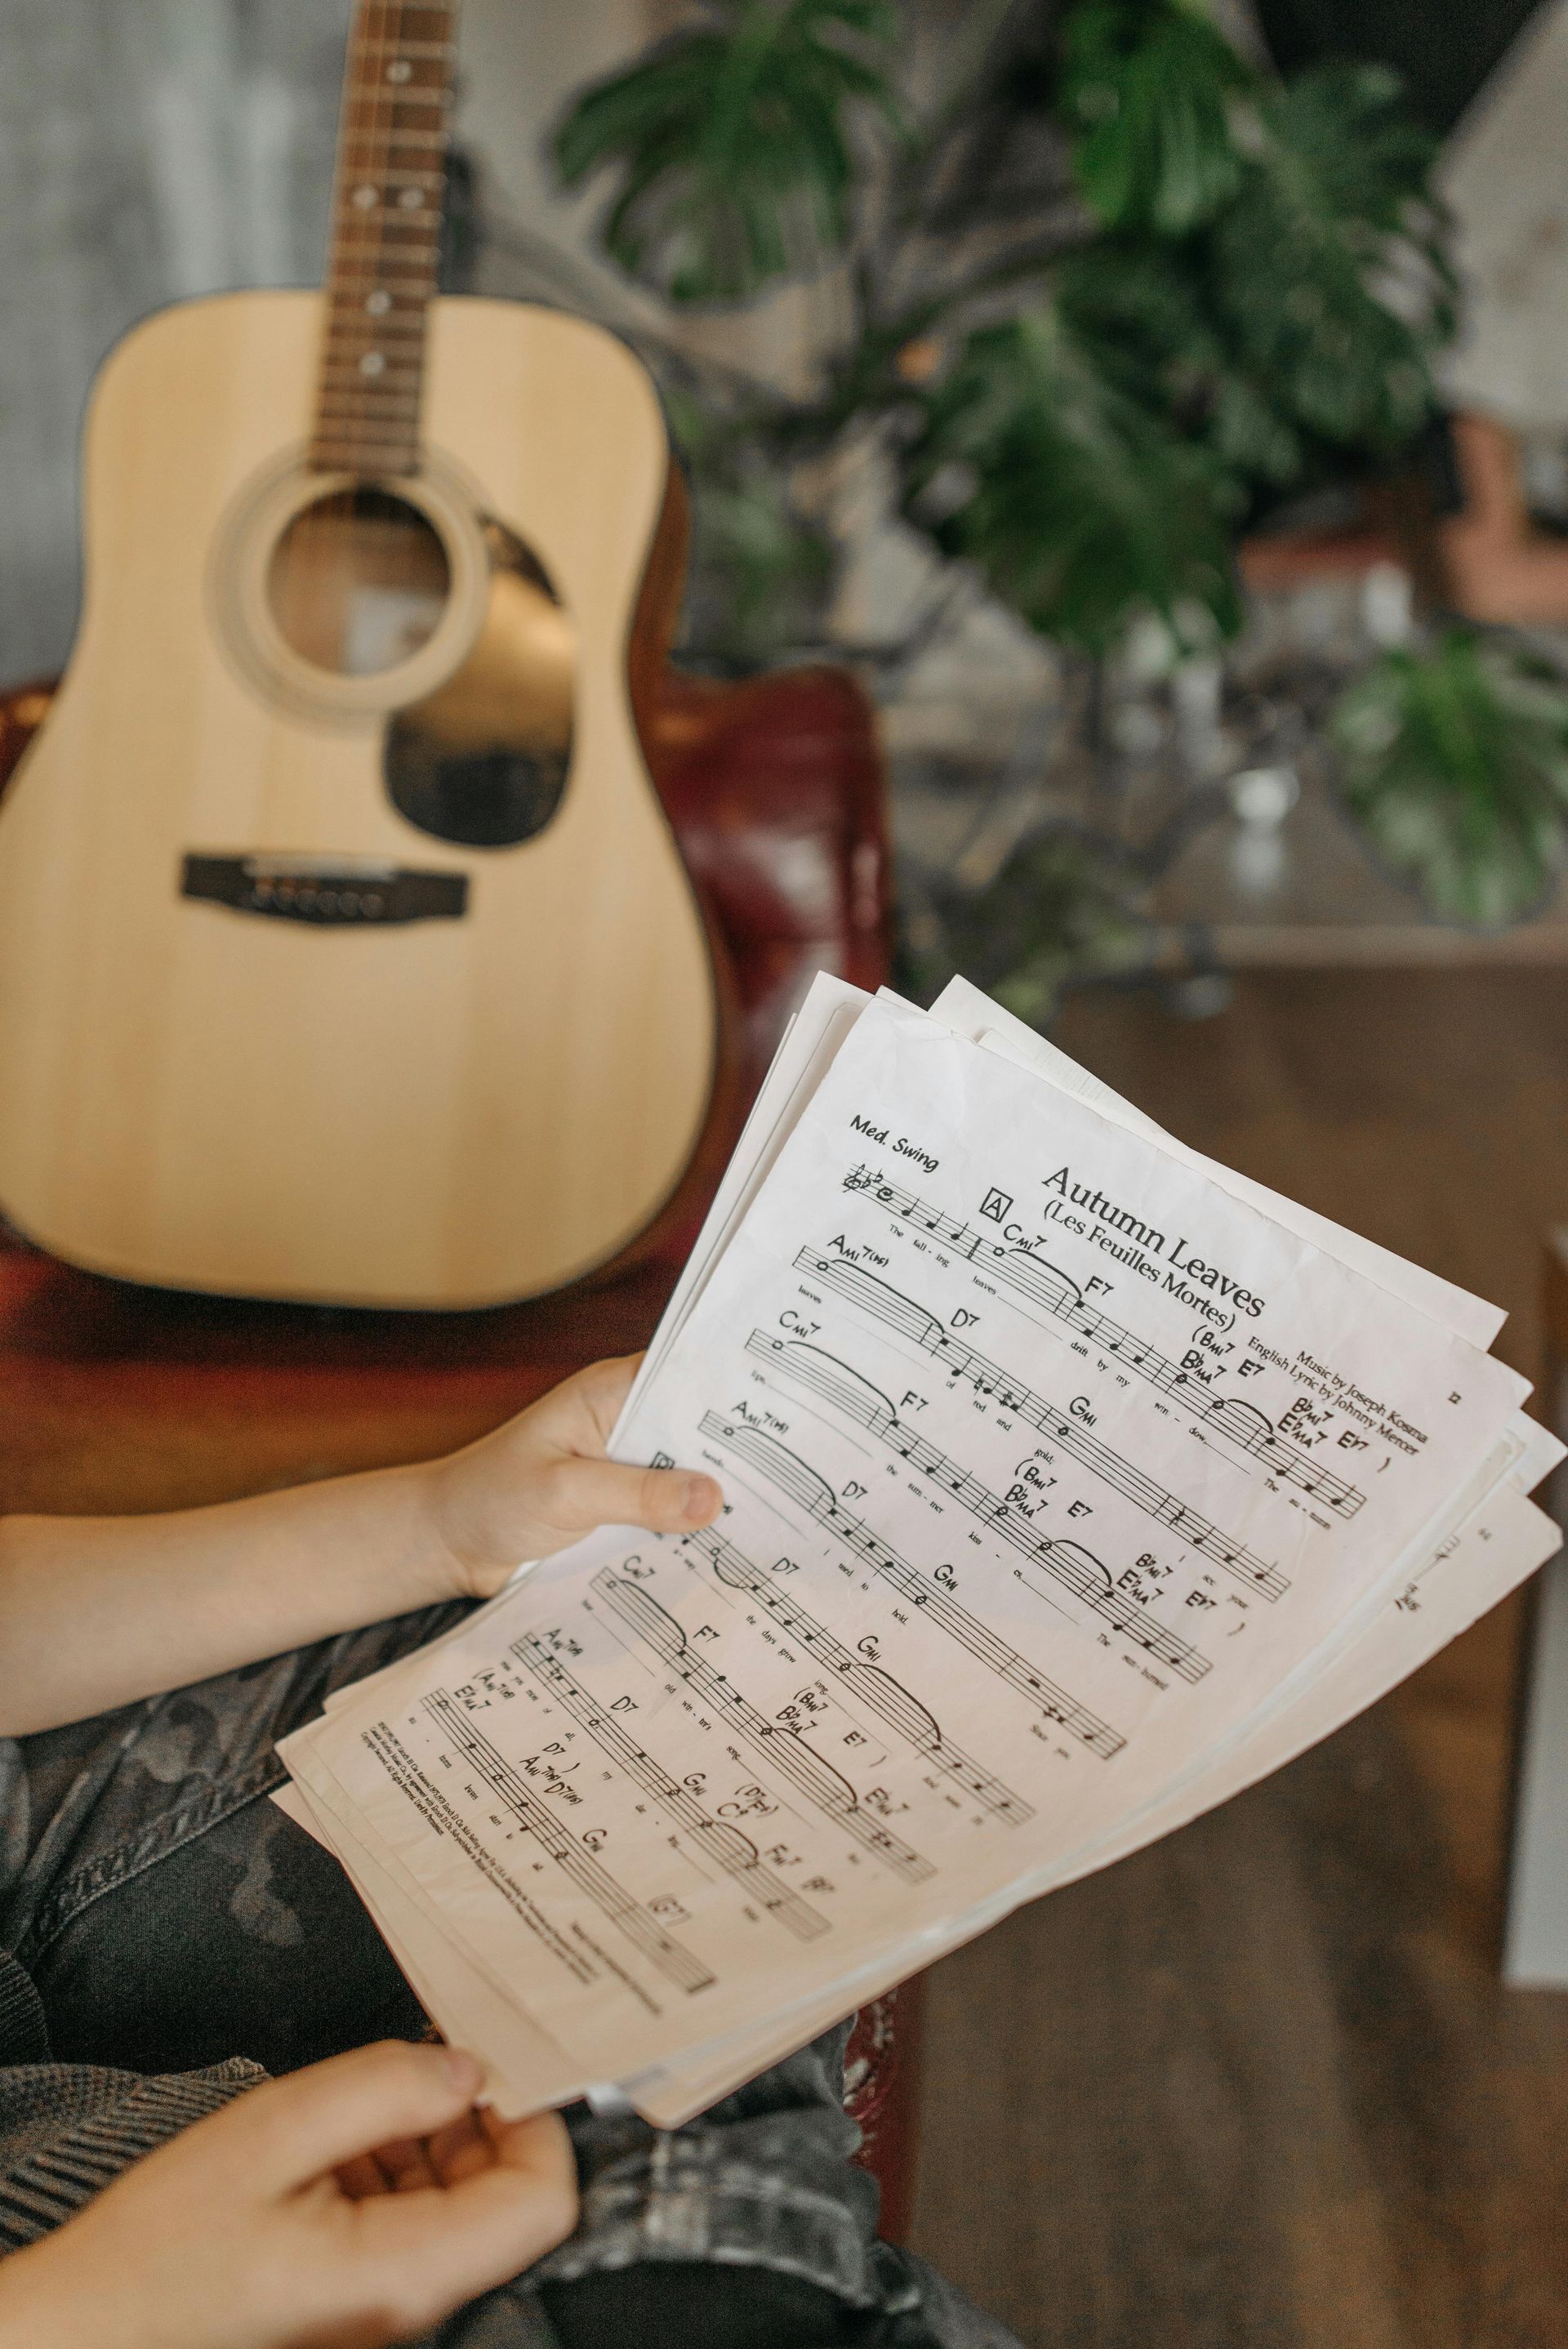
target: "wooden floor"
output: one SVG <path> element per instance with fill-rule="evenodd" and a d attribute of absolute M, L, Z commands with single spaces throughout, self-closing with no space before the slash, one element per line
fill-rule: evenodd
<path fill-rule="evenodd" d="M 1264 1785 L 1152 1850 L 1025 1912 L 932 1976 L 923 2174 L 913 2242 L 1037 2349 L 1554 2349 L 1568 2339 L 1568 1996 L 1501 1992 L 1496 1979 L 1512 1682 L 1521 1610 L 1504 1608 L 1370 1714 Z M 1078 1003 L 1058 1033 L 1064 1046 L 1185 1139 L 1510 1308 L 1500 1352 L 1536 1375 L 1540 1234 L 1568 1218 L 1568 972 L 1252 976 L 1222 1018 L 1184 1027 L 1141 997 Z"/>

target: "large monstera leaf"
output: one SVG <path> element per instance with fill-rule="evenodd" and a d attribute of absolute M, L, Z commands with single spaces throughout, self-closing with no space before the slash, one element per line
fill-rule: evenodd
<path fill-rule="evenodd" d="M 1398 78 L 1379 67 L 1331 65 L 1262 92 L 1256 102 L 1257 136 L 1236 197 L 1211 230 L 1215 301 L 1247 372 L 1270 386 L 1273 404 L 1309 432 L 1338 445 L 1392 448 L 1408 440 L 1429 414 L 1431 394 L 1424 354 L 1451 326 L 1451 283 L 1426 182 L 1433 144 L 1400 109 Z"/>
<path fill-rule="evenodd" d="M 1230 102 L 1253 78 L 1243 60 L 1199 9 L 1180 0 L 1088 0 L 1068 14 L 1064 28 L 1065 67 L 1060 95 L 1067 117 L 1076 127 L 1073 169 L 1086 200 L 1106 227 L 1150 231 L 1165 238 L 1183 235 L 1213 214 L 1238 186 L 1242 166 L 1232 136 Z"/>
<path fill-rule="evenodd" d="M 1058 304 L 1050 304 L 970 336 L 952 369 L 926 398 L 922 429 L 903 455 L 906 505 L 948 553 L 975 564 L 995 592 L 1042 633 L 1103 650 L 1138 610 L 1153 610 L 1191 636 L 1195 615 L 1230 633 L 1239 619 L 1228 528 L 1232 500 L 1223 473 L 1206 449 L 1140 401 L 1099 367 Z"/>
<path fill-rule="evenodd" d="M 818 269 L 846 240 L 857 173 L 848 119 L 855 106 L 867 103 L 892 117 L 895 103 L 882 65 L 897 32 L 897 11 L 885 0 L 708 0 L 705 21 L 662 42 L 643 62 L 593 87 L 578 100 L 556 137 L 556 160 L 568 186 L 607 166 L 618 169 L 621 183 L 603 231 L 607 250 L 623 267 L 678 303 L 742 301 L 774 281 Z"/>
<path fill-rule="evenodd" d="M 1142 237 L 1105 236 L 1059 263 L 1055 275 L 1064 313 L 1099 369 L 1137 399 L 1158 402 L 1180 430 L 1203 440 L 1223 472 L 1239 485 L 1288 483 L 1300 472 L 1304 437 L 1291 418 L 1281 413 L 1269 384 L 1248 370 L 1236 348 L 1236 337 L 1213 314 L 1211 287 L 1193 241 L 1161 245 Z"/>
<path fill-rule="evenodd" d="M 1345 803 L 1383 859 L 1440 918 L 1492 928 L 1518 920 L 1537 909 L 1562 867 L 1568 833 L 1568 688 L 1555 672 L 1512 645 L 1454 630 L 1429 652 L 1390 650 L 1343 695 L 1331 721 Z"/>

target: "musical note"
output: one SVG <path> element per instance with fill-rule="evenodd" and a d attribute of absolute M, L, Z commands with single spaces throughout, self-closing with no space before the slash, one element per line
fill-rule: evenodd
<path fill-rule="evenodd" d="M 649 1593 L 605 1568 L 593 1575 L 592 1588 L 713 1710 L 758 1749 L 765 1764 L 790 1781 L 799 1792 L 907 1882 L 919 1883 L 935 1874 L 932 1862 L 863 1813 L 851 1782 L 814 1751 L 795 1730 L 772 1721 L 692 1650 L 678 1621 Z"/>
<path fill-rule="evenodd" d="M 537 1795 L 506 1757 L 476 1728 L 447 1690 L 438 1688 L 423 1699 L 424 1709 L 459 1754 L 508 1810 L 516 1816 L 569 1878 L 665 1976 L 688 1993 L 713 1986 L 714 1973 L 659 1923 Z"/>
<path fill-rule="evenodd" d="M 746 1589 L 811 1658 L 836 1673 L 869 1709 L 941 1771 L 1007 1824 L 1020 1825 L 1034 1816 L 1033 1806 L 949 1740 L 930 1711 L 891 1674 L 853 1653 L 790 1594 L 759 1568 L 713 1526 L 685 1537 L 683 1547 L 706 1557 L 719 1580 L 730 1588 Z M 925 1608 L 932 1594 L 922 1588 L 913 1603 Z"/>
<path fill-rule="evenodd" d="M 1350 1483 L 1305 1458 L 1262 1413 L 1240 1397 L 1216 1398 L 1190 1394 L 1191 1374 L 1119 1325 L 1083 1303 L 1082 1294 L 1068 1277 L 1029 1247 L 1000 1242 L 987 1242 L 986 1271 L 1078 1332 L 1114 1352 L 1122 1345 L 1133 1349 L 1125 1359 L 1147 1381 L 1222 1433 L 1234 1446 L 1261 1460 L 1275 1475 L 1318 1497 L 1340 1516 L 1349 1519 L 1364 1506 L 1365 1495 Z M 966 1226 L 935 1210 L 918 1195 L 858 1169 L 844 1179 L 845 1189 L 870 1190 L 879 1205 L 954 1246 Z"/>
<path fill-rule="evenodd" d="M 1078 1544 L 1039 1533 L 1020 1512 L 919 1435 L 901 1426 L 884 1399 L 864 1382 L 868 1400 L 862 1401 L 834 1371 L 844 1367 L 797 1342 L 775 1358 L 787 1373 L 837 1404 L 870 1433 L 882 1438 L 913 1466 L 932 1476 L 965 1507 L 1129 1639 L 1192 1682 L 1204 1675 L 1209 1664 L 1191 1643 L 1161 1627 L 1133 1599 L 1114 1587 L 1105 1564 Z"/>
<path fill-rule="evenodd" d="M 803 1942 L 830 1930 L 829 1920 L 800 1898 L 763 1863 L 755 1845 L 733 1825 L 711 1817 L 702 1804 L 603 1712 L 542 1636 L 534 1633 L 513 1641 L 511 1651 L 536 1676 L 549 1695 L 577 1719 L 606 1754 L 679 1824 L 696 1847 L 741 1886 L 748 1897 Z"/>
<path fill-rule="evenodd" d="M 1126 1738 L 1061 1689 L 945 1591 L 882 1541 L 866 1523 L 842 1508 L 830 1485 L 797 1454 L 762 1432 L 708 1411 L 702 1416 L 701 1430 L 754 1464 L 817 1522 L 824 1525 L 873 1572 L 912 1602 L 919 1591 L 926 1591 L 928 1617 L 1007 1684 L 1026 1693 L 1047 1692 L 1051 1703 L 1062 1709 L 1057 1717 L 1090 1750 L 1107 1758 L 1122 1749 Z M 1191 1651 L 1181 1676 L 1195 1682 L 1210 1671 L 1208 1661 Z M 1103 1575 L 1098 1561 L 1088 1560 Z"/>
<path fill-rule="evenodd" d="M 795 1267 L 931 1353 L 940 1352 L 950 1375 L 973 1382 L 982 1393 L 1004 1389 L 1004 1406 L 1047 1436 L 1098 1477 L 1270 1603 L 1290 1589 L 1290 1579 L 1278 1568 L 1250 1551 L 1065 1413 L 963 1341 L 944 1336 L 938 1347 L 939 1324 L 923 1307 L 853 1262 L 802 1247 L 794 1259 Z M 778 1350 L 781 1342 L 760 1335 L 762 1345 L 748 1344 L 753 1353 Z"/>

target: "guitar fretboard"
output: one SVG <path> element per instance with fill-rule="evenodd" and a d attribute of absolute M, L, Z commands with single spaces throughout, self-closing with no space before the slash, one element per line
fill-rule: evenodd
<path fill-rule="evenodd" d="M 459 0 L 359 0 L 349 46 L 338 145 L 325 338 L 310 464 L 315 469 L 382 477 L 411 472 L 418 464 L 428 305 L 436 291 Z"/>

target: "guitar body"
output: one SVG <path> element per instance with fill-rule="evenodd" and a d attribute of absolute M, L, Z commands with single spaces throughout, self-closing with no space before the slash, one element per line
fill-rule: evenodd
<path fill-rule="evenodd" d="M 281 543 L 314 548 L 323 480 L 303 470 L 323 328 L 321 295 L 270 292 L 219 297 L 159 314 L 130 335 L 100 376 L 87 427 L 85 613 L 67 675 L 0 806 L 0 1207 L 30 1237 L 77 1264 L 144 1282 L 237 1294 L 378 1306 L 480 1306 L 552 1289 L 619 1254 L 673 1193 L 701 1136 L 716 1071 L 716 994 L 705 929 L 643 756 L 628 677 L 633 641 L 653 642 L 673 504 L 668 446 L 655 392 L 636 359 L 595 326 L 526 305 L 459 296 L 430 304 L 419 477 L 395 488 L 439 578 L 422 604 L 402 571 L 368 605 L 386 641 L 331 677 L 299 653 L 315 621 L 282 568 Z M 369 543 L 387 515 L 358 492 Z"/>

